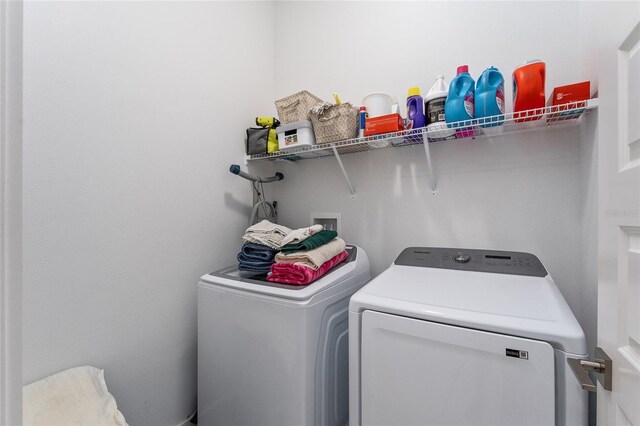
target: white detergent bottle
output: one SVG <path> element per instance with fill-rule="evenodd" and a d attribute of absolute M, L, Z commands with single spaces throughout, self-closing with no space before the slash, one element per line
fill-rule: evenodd
<path fill-rule="evenodd" d="M 445 104 L 449 90 L 449 85 L 445 82 L 443 74 L 436 77 L 436 81 L 424 98 L 425 106 L 426 125 L 428 132 L 428 138 L 430 142 L 438 141 L 442 141 L 455 138 L 455 130 L 447 128 L 445 117 Z"/>

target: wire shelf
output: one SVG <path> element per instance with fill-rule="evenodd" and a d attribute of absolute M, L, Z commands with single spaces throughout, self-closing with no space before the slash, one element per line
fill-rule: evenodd
<path fill-rule="evenodd" d="M 273 160 L 277 159 L 296 160 L 329 156 L 334 156 L 334 146 L 339 154 L 347 154 L 383 148 L 409 146 L 419 144 L 423 144 L 425 139 L 432 143 L 451 142 L 464 139 L 475 138 L 490 138 L 536 130 L 551 129 L 579 125 L 582 117 L 586 111 L 597 108 L 598 104 L 598 98 L 585 101 L 574 102 L 565 104 L 494 116 L 450 123 L 437 128 L 423 128 L 345 140 L 290 149 L 267 154 L 247 155 L 246 160 Z"/>

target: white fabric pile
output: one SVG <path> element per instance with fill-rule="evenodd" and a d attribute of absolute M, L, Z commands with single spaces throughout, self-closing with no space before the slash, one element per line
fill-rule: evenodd
<path fill-rule="evenodd" d="M 263 220 L 257 224 L 250 226 L 245 232 L 242 241 L 265 245 L 274 249 L 280 249 L 283 240 L 292 230 L 284 226 L 272 223 L 267 220 Z"/>
<path fill-rule="evenodd" d="M 248 242 L 265 245 L 274 249 L 279 249 L 287 244 L 298 243 L 302 242 L 307 238 L 323 229 L 322 225 L 315 225 L 308 227 L 292 230 L 286 226 L 275 224 L 267 220 L 263 220 L 257 224 L 251 226 L 247 228 L 243 237 L 243 241 Z"/>
<path fill-rule="evenodd" d="M 68 369 L 23 387 L 23 425 L 104 425 L 127 426 L 124 416 L 118 409 L 114 397 L 109 393 L 104 378 L 104 371 L 90 366 Z"/>

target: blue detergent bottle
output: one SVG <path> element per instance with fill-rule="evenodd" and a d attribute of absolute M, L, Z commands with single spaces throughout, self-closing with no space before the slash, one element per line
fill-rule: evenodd
<path fill-rule="evenodd" d="M 473 79 L 469 74 L 467 65 L 462 65 L 457 68 L 457 75 L 452 81 L 449 87 L 449 92 L 445 104 L 445 119 L 448 127 L 461 127 L 463 124 L 450 124 L 456 122 L 474 119 L 474 95 L 475 83 Z M 462 137 L 471 136 L 465 133 L 457 136 Z"/>
<path fill-rule="evenodd" d="M 475 118 L 479 119 L 481 127 L 492 127 L 502 125 L 504 121 L 505 102 L 504 91 L 504 78 L 497 68 L 493 67 L 489 67 L 483 72 L 478 81 L 475 92 Z"/>

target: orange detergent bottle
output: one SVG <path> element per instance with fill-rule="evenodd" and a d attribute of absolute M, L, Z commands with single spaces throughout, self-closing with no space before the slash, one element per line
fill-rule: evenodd
<path fill-rule="evenodd" d="M 515 69 L 512 75 L 513 83 L 513 93 L 514 117 L 516 122 L 521 122 L 537 120 L 543 117 L 543 110 L 537 110 L 545 107 L 545 63 L 539 60 L 531 60 Z"/>

